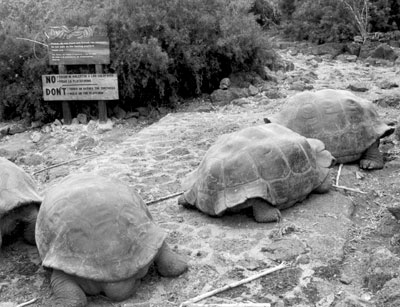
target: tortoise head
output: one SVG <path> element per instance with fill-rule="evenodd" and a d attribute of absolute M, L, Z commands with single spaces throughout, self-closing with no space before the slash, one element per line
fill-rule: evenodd
<path fill-rule="evenodd" d="M 329 177 L 330 169 L 330 168 L 334 166 L 336 162 L 336 160 L 329 151 L 325 149 L 325 146 L 323 142 L 317 139 L 309 138 L 306 139 L 315 153 L 317 168 L 319 176 L 319 180 L 321 184 L 326 181 L 328 175 Z"/>

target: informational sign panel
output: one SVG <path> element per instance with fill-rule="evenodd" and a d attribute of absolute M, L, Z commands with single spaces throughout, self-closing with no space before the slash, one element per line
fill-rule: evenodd
<path fill-rule="evenodd" d="M 110 64 L 110 54 L 109 39 L 105 36 L 91 36 L 84 38 L 78 38 L 74 37 L 70 38 L 55 38 L 50 40 L 49 45 L 49 65 L 57 65 L 61 64 L 66 65 L 91 64 Z"/>
<path fill-rule="evenodd" d="M 45 101 L 55 101 L 62 100 L 60 101 L 85 100 L 116 100 L 119 98 L 118 93 L 118 83 L 116 74 L 61 74 L 59 75 L 42 75 L 43 97 Z"/>

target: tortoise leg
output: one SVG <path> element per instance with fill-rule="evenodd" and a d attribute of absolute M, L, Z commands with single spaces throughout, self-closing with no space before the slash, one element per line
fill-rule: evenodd
<path fill-rule="evenodd" d="M 255 198 L 253 199 L 249 199 L 249 200 L 253 209 L 253 215 L 256 221 L 257 222 L 261 223 L 274 222 L 279 222 L 281 219 L 281 214 L 279 209 L 273 206 L 263 199 L 259 198 Z"/>
<path fill-rule="evenodd" d="M 183 207 L 192 209 L 195 207 L 192 204 L 188 203 L 185 197 L 183 196 L 185 195 L 181 195 L 178 199 L 178 205 L 183 206 Z"/>
<path fill-rule="evenodd" d="M 326 176 L 324 180 L 313 192 L 322 194 L 325 193 L 329 192 L 330 189 L 332 185 L 330 175 L 330 171 L 327 176 Z"/>
<path fill-rule="evenodd" d="M 185 272 L 188 268 L 188 265 L 184 258 L 171 250 L 169 246 L 164 242 L 155 260 L 155 264 L 160 275 L 167 277 L 173 277 L 178 276 Z"/>
<path fill-rule="evenodd" d="M 127 299 L 133 295 L 140 284 L 140 279 L 132 278 L 130 278 L 130 279 L 119 282 L 110 283 L 106 283 L 103 288 L 105 295 L 109 298 L 114 301 L 122 301 Z"/>
<path fill-rule="evenodd" d="M 32 209 L 24 220 L 25 224 L 24 231 L 24 239 L 29 243 L 33 245 L 35 245 L 35 229 L 38 211 L 38 208 L 34 207 L 32 207 Z"/>
<path fill-rule="evenodd" d="M 61 271 L 57 270 L 53 270 L 50 283 L 52 290 L 54 298 L 54 302 L 53 306 L 66 307 L 83 307 L 87 305 L 87 301 L 86 296 L 82 289 L 79 287 L 78 283 L 65 273 Z"/>
<path fill-rule="evenodd" d="M 376 169 L 382 169 L 384 165 L 382 153 L 379 150 L 379 142 L 380 144 L 379 138 L 375 143 L 370 146 L 364 153 L 360 161 L 360 168 L 369 170 Z"/>

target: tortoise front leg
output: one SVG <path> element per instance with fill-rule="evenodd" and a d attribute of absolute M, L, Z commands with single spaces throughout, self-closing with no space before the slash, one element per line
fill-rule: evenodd
<path fill-rule="evenodd" d="M 255 220 L 260 223 L 275 222 L 280 222 L 281 218 L 281 213 L 279 209 L 274 206 L 273 206 L 265 200 L 260 198 L 255 198 L 247 200 L 251 205 L 253 210 L 253 215 Z"/>
<path fill-rule="evenodd" d="M 380 144 L 379 138 L 375 143 L 370 146 L 364 153 L 361 159 L 359 164 L 360 168 L 368 170 L 377 169 L 382 169 L 384 165 L 383 156 L 381 152 L 379 150 L 379 142 Z"/>
<path fill-rule="evenodd" d="M 185 272 L 188 268 L 187 263 L 183 257 L 172 251 L 168 245 L 164 242 L 155 260 L 156 267 L 158 272 L 163 276 L 168 277 L 173 277 L 178 276 Z"/>
<path fill-rule="evenodd" d="M 53 270 L 50 283 L 52 290 L 54 298 L 54 306 L 63 307 L 83 307 L 87 305 L 87 301 L 86 296 L 82 289 L 79 286 L 77 282 L 73 280 L 70 276 L 63 272 L 58 270 Z"/>

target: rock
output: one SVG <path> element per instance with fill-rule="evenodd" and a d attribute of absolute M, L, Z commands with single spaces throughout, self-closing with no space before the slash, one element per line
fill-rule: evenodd
<path fill-rule="evenodd" d="M 99 123 L 97 128 L 98 132 L 99 133 L 103 133 L 107 131 L 111 131 L 113 128 L 113 122 L 109 119 L 108 118 L 107 122 L 103 123 Z"/>
<path fill-rule="evenodd" d="M 398 56 L 392 47 L 385 43 L 384 44 L 380 44 L 377 48 L 372 51 L 370 55 L 371 57 L 376 58 L 382 59 L 390 61 L 395 61 L 398 57 Z"/>
<path fill-rule="evenodd" d="M 53 123 L 53 125 L 58 126 L 62 126 L 62 124 L 60 120 L 56 119 Z"/>
<path fill-rule="evenodd" d="M 292 238 L 284 238 L 273 242 L 267 246 L 261 248 L 261 252 L 265 253 L 265 257 L 272 260 L 277 261 L 290 261 L 296 259 L 300 255 L 306 253 L 306 247 L 303 242 L 298 239 Z"/>
<path fill-rule="evenodd" d="M 98 123 L 96 121 L 92 120 L 91 119 L 86 127 L 86 130 L 89 132 L 93 132 L 97 129 Z"/>
<path fill-rule="evenodd" d="M 369 87 L 365 84 L 361 82 L 355 82 L 357 83 L 352 83 L 348 85 L 348 89 L 349 89 L 356 92 L 365 92 L 369 90 Z"/>
<path fill-rule="evenodd" d="M 230 102 L 234 105 L 243 106 L 247 104 L 251 104 L 252 102 L 253 101 L 247 98 L 239 98 L 234 100 L 233 100 Z"/>
<path fill-rule="evenodd" d="M 87 116 L 87 115 L 83 113 L 80 113 L 76 116 L 78 117 L 76 117 L 80 124 L 86 125 L 88 121 Z"/>
<path fill-rule="evenodd" d="M 219 89 L 224 90 L 228 89 L 230 87 L 231 83 L 230 79 L 228 78 L 223 78 L 220 82 Z"/>
<path fill-rule="evenodd" d="M 93 148 L 96 144 L 96 142 L 94 138 L 89 136 L 83 135 L 81 136 L 80 136 L 73 146 L 75 149 L 75 150 L 79 151 L 83 149 L 88 150 Z"/>
<path fill-rule="evenodd" d="M 36 121 L 34 121 L 31 123 L 31 127 L 29 128 L 33 129 L 42 127 L 44 125 L 42 121 L 40 120 Z"/>
<path fill-rule="evenodd" d="M 254 96 L 258 94 L 259 92 L 258 88 L 252 85 L 250 85 L 248 89 L 249 91 L 250 96 Z"/>
<path fill-rule="evenodd" d="M 367 270 L 363 278 L 365 286 L 371 291 L 375 293 L 383 288 L 386 282 L 398 276 L 400 272 L 400 258 L 384 247 L 377 247 L 371 254 L 368 260 L 368 264 L 366 266 Z"/>
<path fill-rule="evenodd" d="M 381 306 L 390 307 L 396 307 L 400 306 L 400 277 L 397 277 L 392 279 L 386 283 L 383 287 L 377 294 L 377 298 L 383 305 Z"/>
<path fill-rule="evenodd" d="M 30 135 L 30 139 L 31 139 L 33 143 L 37 143 L 41 140 L 41 136 L 42 136 L 40 132 L 36 131 L 35 131 Z"/>
<path fill-rule="evenodd" d="M 228 88 L 230 89 L 223 90 L 219 89 L 212 92 L 211 95 L 211 101 L 215 104 L 222 106 L 228 104 L 233 100 L 238 98 L 248 96 L 246 95 L 240 95 L 240 92 L 234 88 Z"/>
<path fill-rule="evenodd" d="M 19 133 L 25 132 L 29 128 L 24 124 L 26 123 L 18 122 L 20 123 L 15 123 L 10 125 L 9 127 L 8 134 L 13 135 Z"/>
<path fill-rule="evenodd" d="M 276 74 L 267 67 L 264 67 L 265 80 L 275 82 L 273 83 L 277 83 L 278 82 L 278 78 Z"/>
<path fill-rule="evenodd" d="M 167 115 L 170 111 L 168 108 L 164 107 L 158 107 L 157 109 L 160 115 L 163 116 Z"/>
<path fill-rule="evenodd" d="M 399 87 L 399 85 L 395 82 L 387 80 L 382 80 L 384 81 L 380 81 L 377 85 L 382 89 L 389 89 L 397 87 Z"/>
<path fill-rule="evenodd" d="M 382 107 L 388 107 L 399 108 L 400 106 L 400 94 L 395 94 L 391 95 L 384 95 L 381 97 L 374 100 L 372 102 Z"/>
<path fill-rule="evenodd" d="M 73 118 L 71 122 L 71 125 L 79 125 L 79 120 L 77 118 Z"/>
<path fill-rule="evenodd" d="M 352 42 L 347 44 L 346 44 L 345 48 L 346 52 L 347 52 L 351 55 L 357 56 L 358 57 L 360 53 L 361 48 L 361 44 L 360 44 L 356 42 Z"/>
<path fill-rule="evenodd" d="M 138 124 L 138 119 L 135 117 L 131 117 L 127 119 L 126 118 L 126 122 L 129 126 L 130 125 L 134 126 Z"/>
<path fill-rule="evenodd" d="M 121 108 L 121 107 L 117 105 L 117 106 L 114 107 L 113 110 L 114 113 L 116 118 L 120 120 L 124 119 L 125 117 L 126 119 L 127 112 Z"/>
<path fill-rule="evenodd" d="M 3 126 L 5 127 L 1 127 L 0 130 L 0 136 L 4 136 L 8 134 L 10 129 L 10 127 L 8 126 Z"/>
<path fill-rule="evenodd" d="M 292 90 L 300 91 L 309 90 L 313 89 L 313 86 L 311 84 L 307 84 L 303 81 L 299 80 L 298 81 L 294 81 L 290 86 L 289 89 Z"/>
<path fill-rule="evenodd" d="M 344 62 L 356 62 L 358 58 L 356 55 L 352 55 L 343 54 L 339 55 L 336 59 Z"/>
<path fill-rule="evenodd" d="M 19 160 L 20 162 L 30 166 L 34 166 L 39 165 L 45 162 L 45 161 L 44 157 L 40 154 L 36 153 L 30 153 L 32 154 L 28 154 L 25 156 L 20 158 Z"/>
<path fill-rule="evenodd" d="M 130 111 L 126 113 L 125 119 L 136 118 L 138 118 L 140 116 L 139 112 L 132 112 Z"/>
<path fill-rule="evenodd" d="M 143 116 L 146 117 L 150 114 L 150 110 L 146 107 L 140 107 L 136 108 L 136 110 L 139 114 L 139 116 Z"/>

